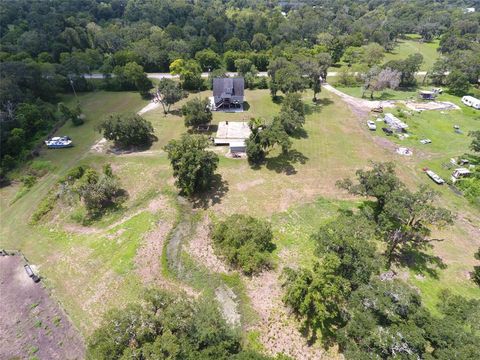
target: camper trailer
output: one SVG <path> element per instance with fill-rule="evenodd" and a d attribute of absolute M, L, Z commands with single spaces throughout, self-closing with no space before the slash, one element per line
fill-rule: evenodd
<path fill-rule="evenodd" d="M 458 168 L 453 171 L 451 179 L 453 183 L 464 177 L 466 177 L 470 176 L 471 172 L 466 168 Z"/>
<path fill-rule="evenodd" d="M 464 105 L 480 110 L 480 100 L 471 96 L 463 96 L 461 100 Z"/>

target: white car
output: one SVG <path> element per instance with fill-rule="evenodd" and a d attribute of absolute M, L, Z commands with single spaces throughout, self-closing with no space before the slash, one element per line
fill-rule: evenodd
<path fill-rule="evenodd" d="M 375 131 L 376 129 L 376 125 L 374 121 L 369 120 L 368 122 L 367 120 L 367 125 L 370 130 Z"/>
<path fill-rule="evenodd" d="M 419 143 L 424 144 L 430 144 L 432 141 L 429 139 L 423 139 L 419 141 L 421 142 Z"/>

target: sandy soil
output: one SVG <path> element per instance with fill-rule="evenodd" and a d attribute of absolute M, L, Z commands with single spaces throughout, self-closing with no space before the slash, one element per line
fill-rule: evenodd
<path fill-rule="evenodd" d="M 35 358 L 52 360 L 83 359 L 85 350 L 83 340 L 59 306 L 57 302 L 51 298 L 41 282 L 35 283 L 28 277 L 23 267 L 24 263 L 20 256 L 0 257 L 0 359 L 10 359 L 14 358 L 23 359 Z"/>
<path fill-rule="evenodd" d="M 151 101 L 153 102 L 151 102 L 139 111 L 136 113 L 139 115 L 141 115 L 145 113 L 155 109 L 159 107 L 160 105 L 160 103 Z"/>
<path fill-rule="evenodd" d="M 227 265 L 219 258 L 218 258 L 214 252 L 212 241 L 209 234 L 210 232 L 210 221 L 207 215 L 197 227 L 195 234 L 189 242 L 185 250 L 196 260 L 207 267 L 210 271 L 222 273 L 228 273 L 230 270 Z"/>
<path fill-rule="evenodd" d="M 260 340 L 269 355 L 274 355 L 281 352 L 298 360 L 323 359 L 331 359 L 332 357 L 319 347 L 312 346 L 308 346 L 306 340 L 298 330 L 299 326 L 282 302 L 282 290 L 280 284 L 279 275 L 280 271 L 266 271 L 257 276 L 250 278 L 245 278 L 246 288 L 252 304 L 260 319 L 250 330 L 258 331 L 260 334 Z"/>

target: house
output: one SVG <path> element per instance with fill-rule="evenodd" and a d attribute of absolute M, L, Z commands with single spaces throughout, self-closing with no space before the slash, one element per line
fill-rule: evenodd
<path fill-rule="evenodd" d="M 437 93 L 433 91 L 421 91 L 420 90 L 419 95 L 422 100 L 435 100 Z"/>
<path fill-rule="evenodd" d="M 245 140 L 249 138 L 251 133 L 251 129 L 248 125 L 248 122 L 239 122 L 223 121 L 218 124 L 218 128 L 214 142 L 215 145 L 228 145 L 231 147 L 240 147 L 245 146 Z"/>
<path fill-rule="evenodd" d="M 390 128 L 392 130 L 396 132 L 405 132 L 408 127 L 408 125 L 403 122 L 392 114 L 390 113 L 386 113 L 384 117 L 384 121 Z"/>
<path fill-rule="evenodd" d="M 239 77 L 237 78 L 213 78 L 213 100 L 211 97 L 211 102 L 212 110 L 218 110 L 243 111 L 244 95 L 244 78 Z"/>

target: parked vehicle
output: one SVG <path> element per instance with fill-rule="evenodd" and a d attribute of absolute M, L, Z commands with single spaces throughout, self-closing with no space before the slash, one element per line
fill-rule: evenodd
<path fill-rule="evenodd" d="M 383 126 L 382 131 L 388 135 L 392 135 L 393 134 L 393 130 L 392 130 L 388 128 L 384 127 Z"/>
<path fill-rule="evenodd" d="M 368 128 L 373 131 L 377 130 L 376 129 L 376 125 L 374 121 L 368 120 L 367 123 Z"/>
<path fill-rule="evenodd" d="M 423 139 L 419 141 L 421 142 L 419 143 L 424 144 L 430 144 L 432 141 L 429 139 Z"/>
<path fill-rule="evenodd" d="M 31 265 L 26 264 L 25 266 L 24 264 L 24 268 L 28 276 L 35 282 L 39 282 L 40 280 L 40 279 L 34 272 L 30 266 Z"/>
<path fill-rule="evenodd" d="M 46 141 L 45 142 L 46 146 L 53 149 L 64 148 L 72 147 L 73 145 L 71 138 L 67 136 L 62 136 L 60 137 L 54 137 Z"/>
<path fill-rule="evenodd" d="M 461 100 L 464 105 L 480 110 L 480 100 L 471 96 L 463 96 Z"/>

